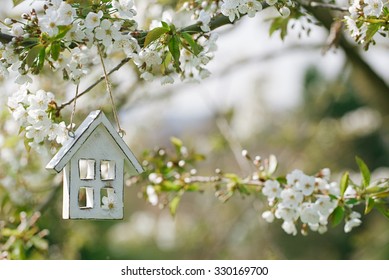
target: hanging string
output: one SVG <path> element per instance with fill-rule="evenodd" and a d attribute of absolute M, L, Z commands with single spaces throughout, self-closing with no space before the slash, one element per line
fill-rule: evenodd
<path fill-rule="evenodd" d="M 110 97 L 113 113 L 114 117 L 118 127 L 118 132 L 121 136 L 122 138 L 125 134 L 125 131 L 121 128 L 118 117 L 118 115 L 115 104 L 112 92 L 111 84 L 107 73 L 104 61 L 100 46 L 99 45 L 97 46 L 101 63 L 103 70 L 106 86 L 108 92 Z"/>
<path fill-rule="evenodd" d="M 68 132 L 69 137 L 74 138 L 75 138 L 75 134 L 74 130 L 73 121 L 76 109 L 77 97 L 78 97 L 79 89 L 79 83 L 77 83 L 76 88 L 74 99 L 73 107 L 70 119 L 70 122 Z"/>

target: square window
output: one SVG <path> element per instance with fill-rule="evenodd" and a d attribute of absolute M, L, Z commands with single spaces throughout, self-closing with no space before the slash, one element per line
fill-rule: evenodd
<path fill-rule="evenodd" d="M 104 180 L 114 180 L 115 178 L 115 161 L 109 160 L 101 160 L 100 168 L 101 174 L 101 179 Z"/>
<path fill-rule="evenodd" d="M 114 188 L 107 186 L 108 187 L 103 187 L 100 191 L 100 204 L 101 208 L 109 210 L 115 207 L 116 200 Z"/>
<path fill-rule="evenodd" d="M 80 159 L 79 162 L 79 175 L 81 180 L 94 180 L 95 178 L 95 160 L 89 159 Z"/>
<path fill-rule="evenodd" d="M 88 209 L 93 208 L 93 188 L 91 187 L 80 187 L 78 195 L 78 204 L 80 209 Z"/>

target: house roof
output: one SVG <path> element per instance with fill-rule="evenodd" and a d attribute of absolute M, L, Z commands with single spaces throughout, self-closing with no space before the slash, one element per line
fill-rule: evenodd
<path fill-rule="evenodd" d="M 46 169 L 55 171 L 58 173 L 62 171 L 62 170 L 69 161 L 80 148 L 85 141 L 100 124 L 104 125 L 104 126 L 115 141 L 129 162 L 135 169 L 139 173 L 143 172 L 143 169 L 129 148 L 102 111 L 97 110 L 92 112 L 91 112 L 75 132 L 75 137 L 68 140 L 46 166 Z"/>

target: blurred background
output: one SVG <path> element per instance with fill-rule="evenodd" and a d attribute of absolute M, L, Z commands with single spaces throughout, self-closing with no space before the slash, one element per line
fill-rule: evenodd
<path fill-rule="evenodd" d="M 138 79 L 135 68 L 128 64 L 112 76 L 116 101 L 120 107 L 121 123 L 127 133 L 125 139 L 135 155 L 141 158 L 142 152 L 157 147 L 170 147 L 169 140 L 172 135 L 182 139 L 186 146 L 206 156 L 206 160 L 197 167 L 199 174 L 212 175 L 217 168 L 244 176 L 251 171 L 239 156 L 242 149 L 247 149 L 250 154 L 263 156 L 276 155 L 280 163 L 278 174 L 284 174 L 298 168 L 311 175 L 325 167 L 330 167 L 335 180 L 343 170 L 358 171 L 354 156 L 362 157 L 373 172 L 373 178 L 388 177 L 389 155 L 389 75 L 387 70 L 389 45 L 386 39 L 377 38 L 377 44 L 366 53 L 346 38 L 341 39 L 338 48 L 325 49 L 332 18 L 338 15 L 316 10 L 314 21 L 322 23 L 319 27 L 305 21 L 290 23 L 287 38 L 283 42 L 276 33 L 269 37 L 269 19 L 277 15 L 276 11 L 267 8 L 253 19 L 245 18 L 235 24 L 218 29 L 218 49 L 208 68 L 213 74 L 201 83 L 177 83 L 161 87 L 159 80 L 149 84 Z M 36 224 L 41 229 L 48 229 L 47 243 L 43 242 L 33 250 L 20 240 L 13 253 L 14 258 L 46 259 L 389 259 L 389 223 L 386 218 L 374 211 L 364 218 L 362 225 L 346 235 L 342 227 L 332 228 L 325 234 L 311 233 L 307 236 L 289 236 L 284 233 L 279 222 L 268 224 L 260 217 L 265 206 L 255 197 L 244 198 L 236 197 L 224 204 L 217 200 L 211 187 L 203 193 L 185 194 L 174 219 L 167 210 L 152 206 L 139 197 L 139 188 L 133 186 L 125 188 L 125 217 L 123 221 L 81 221 L 61 220 L 62 198 L 61 177 L 48 174 L 44 167 L 51 156 L 26 152 L 17 126 L 10 116 L 8 109 L 3 105 L 0 110 L 0 221 L 13 220 L 17 225 L 20 211 L 31 213 L 37 210 L 43 215 Z M 145 30 L 152 19 L 169 18 L 172 13 L 176 26 L 185 26 L 189 21 L 186 15 L 174 17 L 175 0 L 135 1 L 138 11 L 137 19 Z M 78 126 L 90 111 L 101 108 L 109 115 L 111 111 L 103 84 L 78 100 L 75 122 Z M 53 92 L 59 104 L 70 99 L 74 93 L 74 87 L 54 73 L 49 72 L 34 81 L 34 86 Z M 7 96 L 18 88 L 11 78 L 0 81 L 1 103 L 6 104 Z M 17 17 L 27 4 L 12 10 L 10 4 L 0 11 L 0 18 Z M 85 88 L 101 75 L 101 69 L 97 68 L 80 85 Z M 122 58 L 117 57 L 107 60 L 108 67 L 114 67 Z M 63 111 L 66 122 L 70 117 L 70 106 Z"/>

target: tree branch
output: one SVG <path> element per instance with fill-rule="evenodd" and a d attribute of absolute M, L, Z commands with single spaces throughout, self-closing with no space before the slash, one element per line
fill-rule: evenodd
<path fill-rule="evenodd" d="M 311 1 L 307 3 L 309 4 L 308 5 L 313 8 L 325 8 L 330 10 L 334 10 L 343 12 L 347 12 L 350 10 L 346 7 L 343 7 L 332 4 L 319 2 Z"/>
<path fill-rule="evenodd" d="M 14 37 L 10 35 L 6 34 L 0 32 L 0 42 L 4 44 L 11 42 Z"/>

